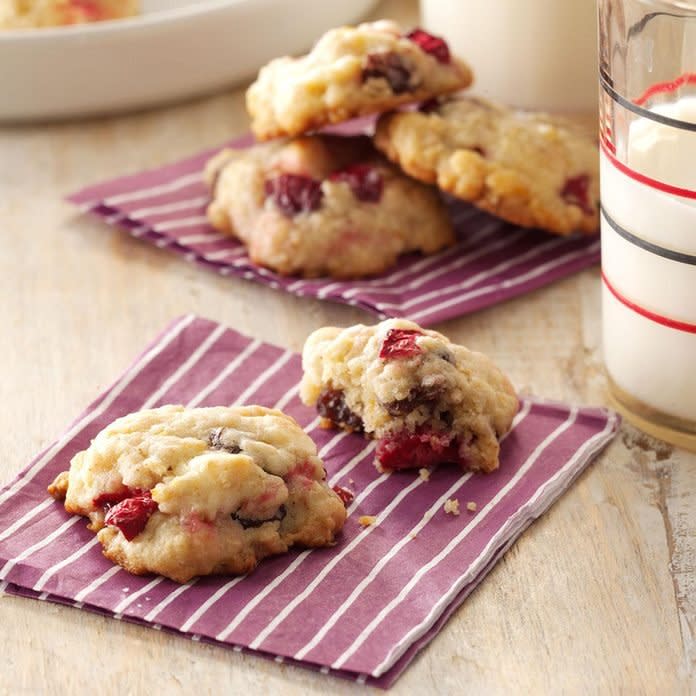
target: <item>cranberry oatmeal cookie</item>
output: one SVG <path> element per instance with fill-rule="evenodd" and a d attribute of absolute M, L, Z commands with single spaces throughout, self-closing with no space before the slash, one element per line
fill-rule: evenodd
<path fill-rule="evenodd" d="M 424 103 L 418 112 L 384 114 L 380 119 L 374 136 L 377 147 L 409 174 L 422 181 L 436 184 L 442 189 L 512 223 L 526 227 L 536 227 L 561 235 L 579 231 L 591 235 L 598 231 L 599 176 L 598 150 L 595 138 L 578 124 L 546 114 L 511 110 L 476 98 L 462 96 Z"/>
<path fill-rule="evenodd" d="M 445 336 L 403 319 L 390 319 L 374 326 L 357 325 L 346 329 L 323 327 L 308 337 L 303 352 L 303 376 L 300 393 L 304 404 L 315 406 L 328 425 L 365 433 L 378 439 L 376 460 L 385 469 L 419 468 L 440 462 L 456 462 L 464 469 L 490 472 L 498 467 L 499 438 L 507 432 L 518 409 L 518 400 L 510 381 L 486 356 L 450 342 Z"/>
<path fill-rule="evenodd" d="M 404 33 L 395 22 L 384 20 L 353 27 L 342 27 L 330 30 L 319 39 L 309 54 L 300 58 L 282 57 L 272 61 L 262 69 L 247 93 L 247 108 L 252 120 L 252 129 L 257 138 L 265 140 L 280 136 L 293 136 L 362 115 L 378 113 L 405 103 L 414 102 L 463 89 L 471 83 L 472 73 L 465 64 L 451 55 L 445 41 L 419 29 Z"/>
<path fill-rule="evenodd" d="M 252 261 L 286 275 L 296 274 L 308 277 L 327 275 L 339 278 L 358 277 L 380 273 L 394 264 L 400 254 L 415 251 L 432 254 L 455 241 L 452 225 L 437 191 L 405 176 L 374 150 L 368 138 L 317 135 L 259 145 L 243 150 L 223 150 L 208 163 L 206 175 L 213 199 L 207 211 L 212 227 L 239 238 L 247 247 Z"/>
<path fill-rule="evenodd" d="M 139 0 L 0 0 L 0 29 L 33 28 L 79 24 L 122 18 L 139 14 Z"/>
<path fill-rule="evenodd" d="M 56 499 L 64 499 L 67 512 L 89 517 L 89 528 L 96 532 L 105 556 L 134 574 L 158 573 L 181 583 L 200 575 L 249 572 L 266 556 L 281 553 L 296 544 L 309 547 L 332 545 L 346 518 L 345 506 L 325 482 L 325 472 L 313 442 L 292 419 L 281 412 L 257 406 L 188 409 L 170 405 L 121 417 L 98 434 L 88 449 L 73 456 L 69 471 L 61 473 L 48 490 Z"/>

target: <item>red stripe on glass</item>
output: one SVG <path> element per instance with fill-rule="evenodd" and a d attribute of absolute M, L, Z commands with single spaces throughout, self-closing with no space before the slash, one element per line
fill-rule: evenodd
<path fill-rule="evenodd" d="M 670 185 L 655 179 L 646 176 L 632 169 L 617 159 L 612 151 L 613 145 L 607 142 L 604 137 L 600 138 L 602 149 L 612 164 L 623 173 L 631 178 L 652 188 L 674 195 L 691 199 L 696 199 L 696 191 Z"/>
<path fill-rule="evenodd" d="M 656 94 L 673 92 L 685 85 L 696 84 L 696 73 L 685 73 L 671 81 L 657 83 L 648 88 L 640 97 L 634 100 L 634 103 L 638 105 L 644 105 L 650 98 Z"/>
<path fill-rule="evenodd" d="M 643 316 L 659 324 L 682 331 L 696 334 L 696 324 L 692 324 L 672 319 L 655 313 L 642 307 L 619 293 L 616 289 L 610 282 L 602 270 L 602 280 L 606 286 L 616 299 L 630 309 Z"/>

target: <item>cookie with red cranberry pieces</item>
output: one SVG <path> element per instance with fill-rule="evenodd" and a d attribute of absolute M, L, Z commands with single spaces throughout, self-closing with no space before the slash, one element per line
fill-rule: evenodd
<path fill-rule="evenodd" d="M 236 237 L 245 244 L 252 262 L 282 274 L 315 277 L 356 278 L 380 273 L 394 265 L 401 254 L 417 251 L 430 255 L 455 242 L 454 232 L 444 204 L 436 190 L 406 176 L 373 149 L 369 138 L 315 135 L 257 145 L 244 150 L 223 150 L 208 163 L 206 174 L 212 197 L 207 216 L 214 228 Z"/>
<path fill-rule="evenodd" d="M 419 111 L 384 114 L 379 120 L 374 140 L 377 147 L 408 174 L 422 181 L 435 184 L 441 189 L 505 220 L 520 226 L 538 228 L 561 235 L 577 232 L 592 234 L 598 233 L 599 169 L 597 141 L 593 134 L 572 121 L 542 113 L 514 110 L 472 97 L 459 96 L 425 102 Z"/>
<path fill-rule="evenodd" d="M 64 26 L 125 18 L 138 14 L 140 10 L 140 0 L 1 0 L 0 5 L 0 29 L 22 29 Z"/>
<path fill-rule="evenodd" d="M 420 29 L 404 32 L 398 24 L 388 20 L 332 29 L 322 36 L 307 55 L 299 58 L 283 57 L 273 60 L 260 71 L 257 79 L 247 91 L 246 100 L 254 134 L 260 141 L 282 136 L 293 136 L 359 116 L 382 112 L 403 104 L 416 102 L 465 88 L 472 82 L 472 74 L 467 65 L 452 55 L 445 41 Z"/>
<path fill-rule="evenodd" d="M 291 546 L 317 547 L 333 545 L 346 517 L 344 502 L 325 482 L 325 471 L 314 444 L 293 419 L 279 411 L 256 406 L 195 408 L 170 405 L 133 413 L 116 420 L 97 435 L 87 449 L 73 456 L 69 470 L 57 476 L 48 493 L 63 501 L 67 512 L 87 517 L 102 546 L 104 555 L 134 574 L 158 573 L 180 583 L 208 574 L 241 574 L 249 572 L 265 557 L 287 551 Z"/>
<path fill-rule="evenodd" d="M 467 470 L 490 472 L 499 467 L 499 440 L 510 428 L 519 405 L 515 390 L 508 379 L 487 356 L 451 342 L 443 335 L 402 319 L 391 319 L 372 326 L 357 325 L 344 329 L 325 326 L 309 336 L 303 350 L 303 376 L 300 389 L 301 398 L 306 405 L 315 406 L 326 426 L 364 432 L 378 440 L 376 451 L 377 462 L 383 469 L 425 468 L 441 462 L 453 462 Z"/>

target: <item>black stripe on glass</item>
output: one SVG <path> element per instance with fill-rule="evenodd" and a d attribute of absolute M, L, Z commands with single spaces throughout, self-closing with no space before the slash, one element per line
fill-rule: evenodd
<path fill-rule="evenodd" d="M 610 80 L 603 69 L 600 69 L 600 82 L 605 92 L 615 101 L 628 110 L 647 119 L 672 127 L 688 131 L 696 132 L 696 123 L 691 123 L 664 116 L 636 104 L 626 99 L 617 92 L 610 83 Z"/>
<path fill-rule="evenodd" d="M 654 244 L 632 234 L 619 225 L 614 219 L 610 217 L 604 207 L 600 206 L 602 214 L 608 223 L 614 230 L 618 234 L 629 242 L 649 252 L 676 262 L 692 265 L 696 265 L 696 256 L 682 253 Z"/>
<path fill-rule="evenodd" d="M 660 17 L 668 17 L 674 19 L 687 21 L 694 18 L 690 16 L 681 14 L 666 12 L 654 12 L 645 15 L 643 18 L 631 26 L 627 34 L 627 38 L 629 41 L 639 36 L 650 22 Z"/>

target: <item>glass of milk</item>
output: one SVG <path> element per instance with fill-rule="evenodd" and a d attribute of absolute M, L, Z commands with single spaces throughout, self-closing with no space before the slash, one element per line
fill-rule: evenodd
<path fill-rule="evenodd" d="M 480 96 L 523 109 L 597 113 L 597 55 L 596 0 L 421 0 L 421 21 L 425 29 L 446 38 L 453 52 L 471 65 L 475 75 L 474 91 Z"/>
<path fill-rule="evenodd" d="M 625 416 L 646 432 L 696 451 L 696 3 L 691 0 L 599 0 L 601 195 L 603 350 L 612 401 Z"/>

